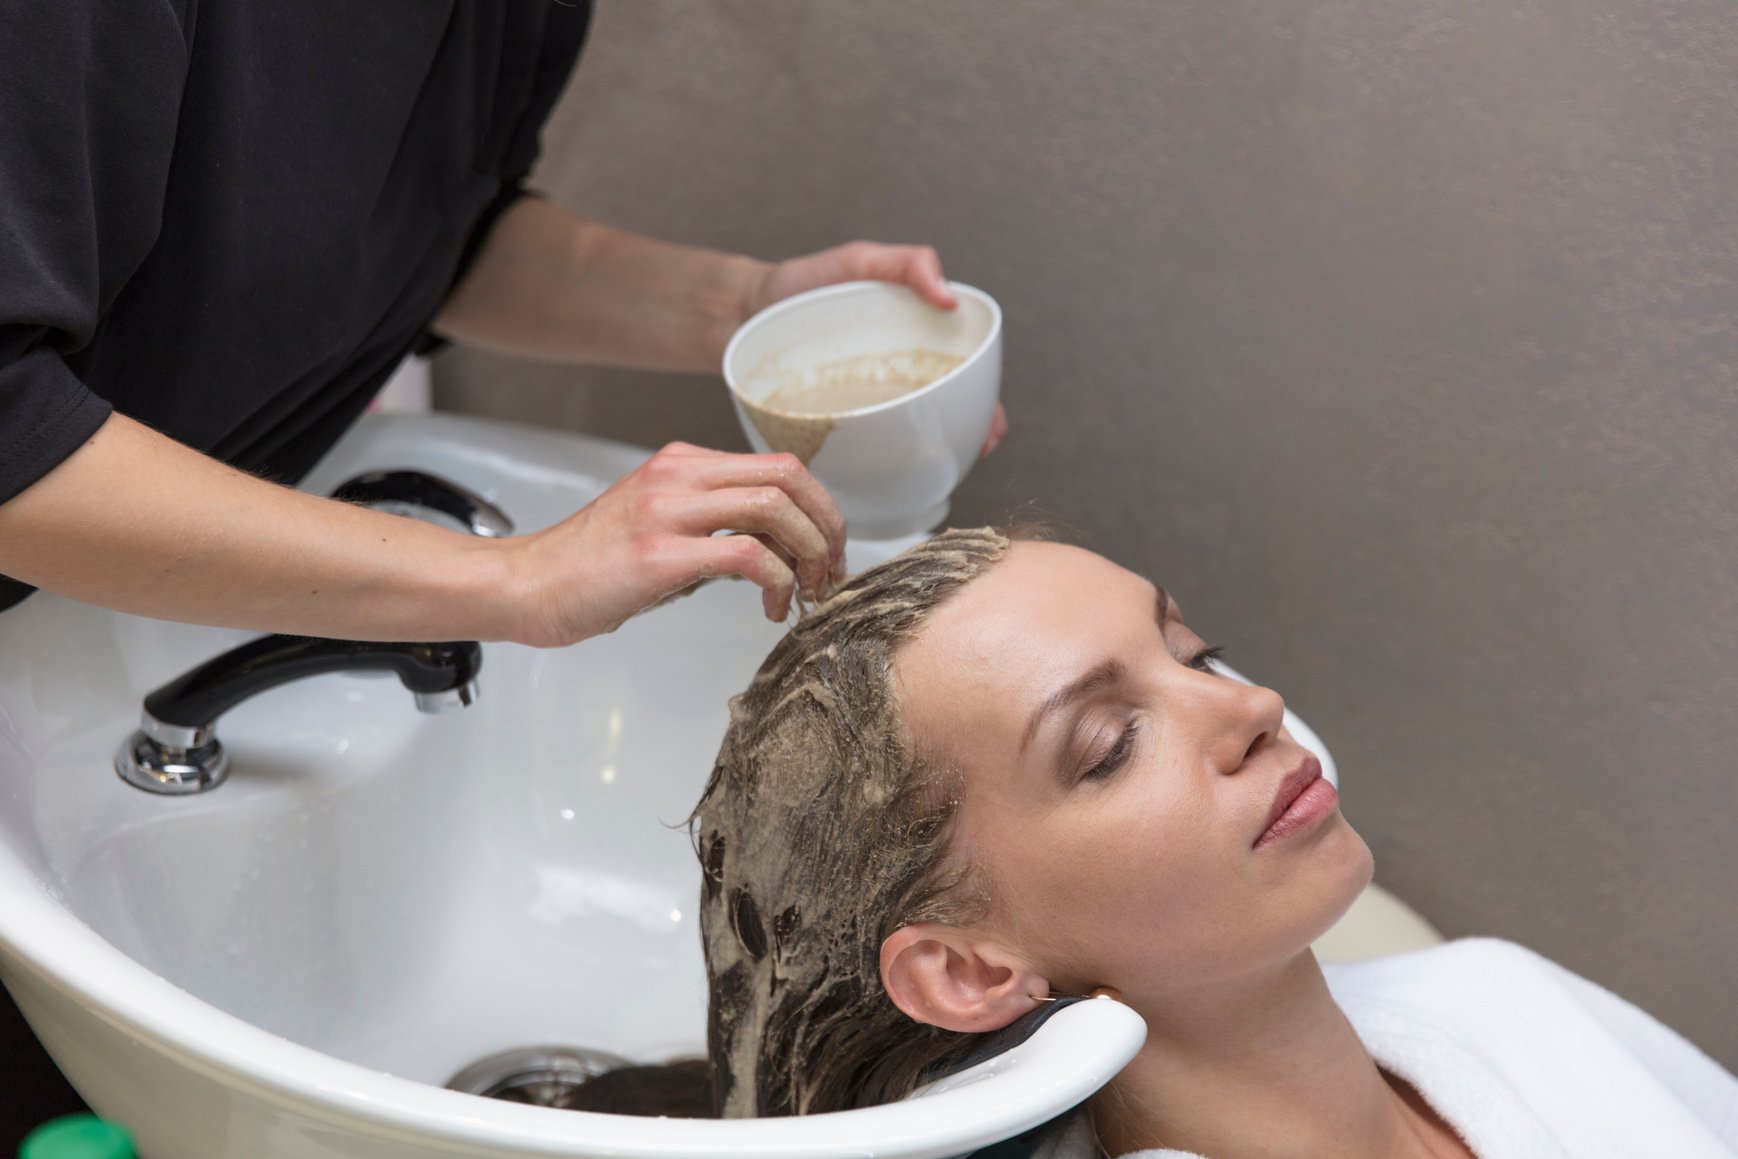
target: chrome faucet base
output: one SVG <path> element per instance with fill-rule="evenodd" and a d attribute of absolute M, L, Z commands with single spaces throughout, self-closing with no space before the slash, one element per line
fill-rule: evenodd
<path fill-rule="evenodd" d="M 476 678 L 482 662 L 482 648 L 476 641 L 424 642 L 374 642 L 274 635 L 248 641 L 182 675 L 145 696 L 140 729 L 122 745 L 115 759 L 115 770 L 126 783 L 155 794 L 183 795 L 204 792 L 222 783 L 229 771 L 229 759 L 215 736 L 215 723 L 222 714 L 248 698 L 293 680 L 328 673 L 386 671 L 395 674 L 423 712 L 439 712 L 474 704 L 477 694 Z"/>
<path fill-rule="evenodd" d="M 213 738 L 192 749 L 163 744 L 141 730 L 133 733 L 121 746 L 115 758 L 115 770 L 122 780 L 139 789 L 161 795 L 185 795 L 207 791 L 223 783 L 230 770 L 229 757 L 220 742 Z"/>
<path fill-rule="evenodd" d="M 459 686 L 451 689 L 431 692 L 415 692 L 415 702 L 417 710 L 425 714 L 436 715 L 472 706 L 478 700 L 479 686 L 477 680 L 470 680 Z"/>

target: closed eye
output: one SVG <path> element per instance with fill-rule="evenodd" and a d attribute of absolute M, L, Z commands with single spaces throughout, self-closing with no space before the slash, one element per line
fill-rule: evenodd
<path fill-rule="evenodd" d="M 1131 752 L 1140 728 L 1139 724 L 1131 722 L 1123 731 L 1109 752 L 1081 775 L 1081 781 L 1100 781 L 1109 778 L 1126 761 Z"/>
<path fill-rule="evenodd" d="M 1211 646 L 1204 649 L 1186 662 L 1186 666 L 1199 671 L 1212 672 L 1211 662 L 1220 659 L 1226 650 L 1223 646 Z"/>
<path fill-rule="evenodd" d="M 1137 722 L 1131 722 L 1124 729 L 1115 743 L 1107 753 L 1081 774 L 1080 781 L 1101 781 L 1109 778 L 1125 763 L 1132 750 L 1141 727 Z M 1221 657 L 1225 650 L 1223 646 L 1211 646 L 1203 649 L 1188 660 L 1186 666 L 1199 671 L 1217 674 L 1211 667 L 1212 662 Z"/>

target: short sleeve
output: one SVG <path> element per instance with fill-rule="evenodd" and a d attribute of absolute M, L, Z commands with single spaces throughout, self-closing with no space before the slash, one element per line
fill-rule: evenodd
<path fill-rule="evenodd" d="M 517 5 L 503 10 L 501 69 L 494 101 L 495 120 L 475 159 L 478 170 L 500 174 L 500 188 L 472 225 L 450 284 L 455 287 L 467 272 L 497 221 L 521 198 L 542 195 L 527 187 L 528 176 L 539 155 L 541 132 L 572 73 L 590 28 L 592 0 L 574 0 L 564 4 Z M 417 348 L 417 354 L 431 354 L 447 346 L 447 340 L 426 332 Z"/>
<path fill-rule="evenodd" d="M 188 57 L 183 10 L 166 0 L 0 0 L 0 27 L 7 28 L 6 66 L 0 70 L 0 255 L 0 503 L 13 498 L 78 448 L 105 420 L 112 408 L 84 385 L 65 360 L 91 341 L 103 314 L 150 251 L 158 231 Z"/>
<path fill-rule="evenodd" d="M 483 243 L 502 215 L 521 198 L 529 196 L 542 196 L 525 188 L 522 179 L 503 182 L 500 189 L 472 226 L 462 249 L 448 293 L 464 276 L 474 261 Z M 448 346 L 450 341 L 429 330 L 424 332 L 415 349 L 416 354 L 426 356 L 436 353 Z"/>

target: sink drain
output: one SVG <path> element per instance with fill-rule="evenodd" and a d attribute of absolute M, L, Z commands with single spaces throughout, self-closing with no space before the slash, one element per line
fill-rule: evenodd
<path fill-rule="evenodd" d="M 714 1118 L 710 1072 L 704 1059 L 687 1058 L 639 1066 L 607 1052 L 572 1047 L 542 1046 L 505 1051 L 483 1059 L 465 1068 L 446 1084 L 449 1089 L 502 1100 L 566 1110 L 580 1110 L 623 1115 L 686 1118 Z"/>
<path fill-rule="evenodd" d="M 562 1109 L 576 1109 L 580 1087 L 600 1075 L 631 1065 L 627 1059 L 605 1052 L 573 1047 L 545 1046 L 514 1049 L 487 1057 L 463 1069 L 445 1085 L 450 1089 L 501 1100 Z"/>

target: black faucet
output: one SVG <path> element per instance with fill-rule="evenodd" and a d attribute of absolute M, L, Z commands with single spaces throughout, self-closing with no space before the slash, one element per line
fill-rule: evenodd
<path fill-rule="evenodd" d="M 415 643 L 366 642 L 271 634 L 239 646 L 191 670 L 145 696 L 140 729 L 123 743 L 115 759 L 116 772 L 129 784 L 153 793 L 179 795 L 206 791 L 222 783 L 229 771 L 228 756 L 212 731 L 219 716 L 254 695 L 299 678 L 343 671 L 388 671 L 397 675 L 423 712 L 434 713 L 474 703 L 483 651 L 477 642 Z M 331 497 L 374 506 L 396 513 L 450 523 L 479 536 L 510 535 L 514 524 L 498 507 L 458 484 L 421 471 L 400 469 L 365 473 L 342 483 Z"/>
<path fill-rule="evenodd" d="M 366 472 L 352 477 L 331 493 L 331 498 L 357 503 L 454 527 L 479 536 L 494 538 L 510 535 L 514 527 L 512 520 L 497 506 L 471 490 L 451 481 L 415 469 L 392 469 Z"/>
<path fill-rule="evenodd" d="M 390 671 L 414 694 L 419 711 L 434 713 L 474 703 L 483 653 L 478 642 L 416 643 L 364 642 L 271 634 L 246 643 L 201 664 L 145 697 L 140 729 L 124 742 L 115 759 L 116 772 L 128 783 L 151 792 L 176 795 L 207 791 L 223 782 L 229 771 L 228 755 L 214 733 L 216 721 L 225 712 L 258 693 L 301 678 L 335 672 Z"/>

